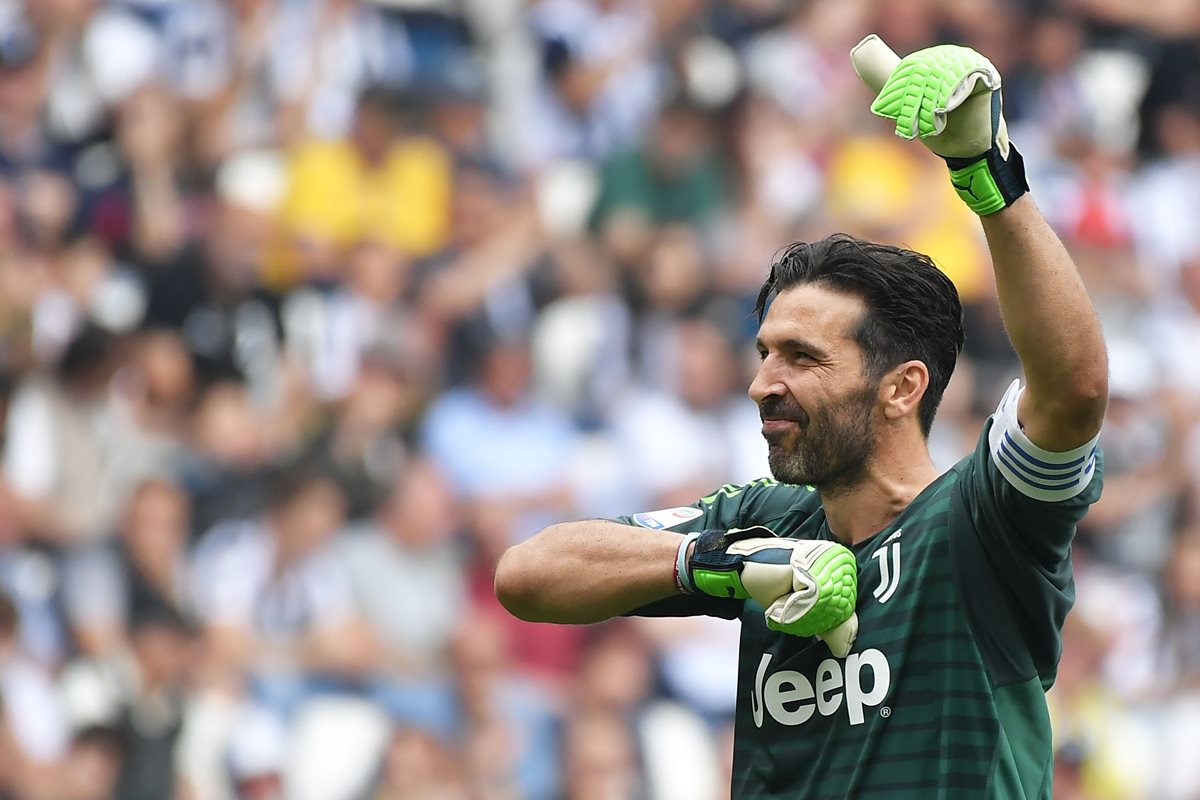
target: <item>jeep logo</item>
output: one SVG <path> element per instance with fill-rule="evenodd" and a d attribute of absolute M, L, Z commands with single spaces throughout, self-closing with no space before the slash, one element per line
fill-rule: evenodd
<path fill-rule="evenodd" d="M 782 670 L 766 675 L 773 655 L 767 652 L 763 655 L 757 670 L 753 689 L 752 708 L 755 725 L 761 729 L 765 712 L 779 724 L 790 726 L 802 725 L 816 713 L 828 718 L 838 712 L 844 701 L 850 725 L 858 725 L 864 722 L 864 708 L 881 706 L 890 688 L 890 668 L 883 653 L 875 649 L 868 649 L 860 653 L 851 653 L 845 660 L 845 665 L 833 658 L 827 658 L 818 665 L 814 681 L 797 671 Z M 870 670 L 869 689 L 864 686 L 864 666 Z"/>

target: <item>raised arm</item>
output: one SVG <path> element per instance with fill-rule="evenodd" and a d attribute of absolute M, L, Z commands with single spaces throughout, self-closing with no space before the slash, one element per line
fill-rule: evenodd
<path fill-rule="evenodd" d="M 1073 261 L 1029 196 L 1024 196 L 1002 211 L 981 218 L 994 266 L 999 303 L 1004 321 L 1025 373 L 1027 387 L 1021 398 L 1018 415 L 1027 436 L 1042 449 L 1061 453 L 1087 443 L 1100 429 L 1107 402 L 1108 382 L 1107 355 L 1099 321 Z"/>
<path fill-rule="evenodd" d="M 1107 357 L 1098 318 L 1071 258 L 1029 197 L 1022 158 L 1009 141 L 1002 110 L 1000 75 L 988 60 L 970 48 L 943 45 L 918 51 L 901 59 L 873 34 L 851 50 L 851 60 L 862 81 L 877 92 L 871 111 L 895 121 L 899 137 L 919 140 L 948 163 L 951 183 L 962 200 L 980 216 L 992 257 L 1002 315 L 1027 377 L 1017 418 L 1030 441 L 1047 452 L 1065 452 L 1085 444 L 1099 432 L 1107 401 Z"/>

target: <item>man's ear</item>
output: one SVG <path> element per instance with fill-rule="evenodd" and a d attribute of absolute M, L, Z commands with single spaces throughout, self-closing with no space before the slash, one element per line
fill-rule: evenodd
<path fill-rule="evenodd" d="M 888 372 L 880 384 L 880 400 L 883 405 L 883 413 L 889 421 L 898 421 L 911 414 L 915 415 L 929 384 L 929 374 L 927 366 L 919 360 L 910 360 L 899 365 Z"/>

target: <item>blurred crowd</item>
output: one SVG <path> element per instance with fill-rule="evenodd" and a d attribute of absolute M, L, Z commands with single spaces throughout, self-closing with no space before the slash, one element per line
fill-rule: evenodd
<path fill-rule="evenodd" d="M 1018 366 L 1002 331 L 979 225 L 952 193 L 942 163 L 871 116 L 846 52 L 872 30 L 902 53 L 941 41 L 973 45 L 1005 75 L 1005 111 L 1040 205 L 1073 252 L 1104 320 L 1113 366 L 1103 498 L 1083 523 L 1075 550 L 1078 595 L 1051 704 L 1056 731 L 1057 799 L 1189 798 L 1200 788 L 1200 186 L 1200 5 L 1177 0 L 0 0 L 0 799 L 62 800 L 714 798 L 727 794 L 738 626 L 722 620 L 626 620 L 585 628 L 523 624 L 503 613 L 491 590 L 497 555 L 552 521 L 667 508 L 768 472 L 748 384 L 754 366 L 752 300 L 776 249 L 838 229 L 927 251 L 954 279 L 967 305 L 968 343 L 930 441 L 939 466 L 965 456 Z"/>

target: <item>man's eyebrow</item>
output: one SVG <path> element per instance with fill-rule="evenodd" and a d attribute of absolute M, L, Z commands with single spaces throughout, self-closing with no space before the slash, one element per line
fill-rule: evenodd
<path fill-rule="evenodd" d="M 789 351 L 802 351 L 816 358 L 823 358 L 827 355 L 824 350 L 810 342 L 793 337 L 788 337 L 775 342 L 777 349 Z M 761 337 L 756 337 L 755 344 L 757 350 L 766 350 L 770 349 L 762 339 Z"/>

